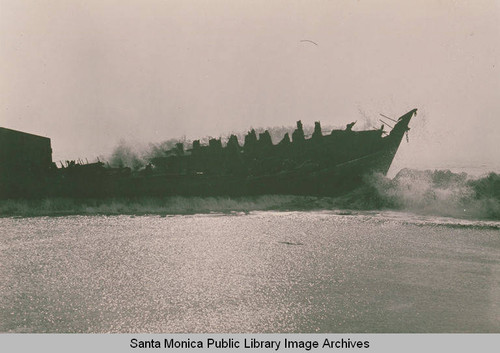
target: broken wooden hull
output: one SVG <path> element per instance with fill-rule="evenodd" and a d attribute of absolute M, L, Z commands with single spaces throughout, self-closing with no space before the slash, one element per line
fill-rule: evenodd
<path fill-rule="evenodd" d="M 229 158 L 222 154 L 215 154 L 209 151 L 204 155 L 183 157 L 176 160 L 178 165 L 190 166 L 191 170 L 177 173 L 172 171 L 131 173 L 120 172 L 99 166 L 76 166 L 62 170 L 53 170 L 40 177 L 36 175 L 26 175 L 18 180 L 14 179 L 0 190 L 2 197 L 89 197 L 94 198 L 109 197 L 171 196 L 175 195 L 194 196 L 236 196 L 268 194 L 323 195 L 337 195 L 350 190 L 361 184 L 365 175 L 373 173 L 386 174 L 390 167 L 411 119 L 417 113 L 415 108 L 398 119 L 396 124 L 389 134 L 383 138 L 381 130 L 361 131 L 334 130 L 331 134 L 314 139 L 305 140 L 301 143 L 291 143 L 286 147 L 269 145 L 265 149 L 248 152 L 243 151 L 231 159 L 240 169 L 232 168 L 233 172 L 226 172 Z M 205 168 L 204 172 L 196 171 L 202 161 Z"/>

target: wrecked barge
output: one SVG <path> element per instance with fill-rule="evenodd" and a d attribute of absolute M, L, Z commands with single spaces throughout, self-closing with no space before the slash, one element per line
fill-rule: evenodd
<path fill-rule="evenodd" d="M 104 197 L 167 196 L 173 195 L 194 196 L 214 196 L 218 195 L 237 196 L 267 194 L 319 195 L 337 195 L 354 188 L 362 182 L 364 175 L 375 172 L 386 174 L 405 134 L 409 129 L 408 125 L 417 110 L 413 109 L 396 120 L 390 132 L 384 132 L 384 126 L 377 130 L 352 131 L 353 123 L 341 130 L 334 130 L 324 135 L 317 121 L 311 138 L 306 138 L 301 121 L 297 121 L 297 127 L 290 138 L 288 132 L 278 144 L 274 144 L 268 131 L 258 134 L 252 129 L 246 136 L 242 146 L 233 134 L 224 147 L 220 139 L 210 139 L 208 146 L 201 145 L 199 140 L 194 141 L 190 149 L 185 150 L 183 143 L 178 143 L 174 149 L 165 152 L 164 156 L 152 158 L 146 168 L 134 173 L 128 168 L 109 168 L 103 162 L 85 163 L 70 162 L 58 168 L 52 161 L 50 139 L 3 128 L 0 128 L 0 198 L 83 197 L 99 198 Z"/>

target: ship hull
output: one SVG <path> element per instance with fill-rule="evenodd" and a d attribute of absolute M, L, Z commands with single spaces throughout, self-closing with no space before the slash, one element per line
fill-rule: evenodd
<path fill-rule="evenodd" d="M 366 175 L 374 173 L 386 174 L 394 158 L 404 135 L 408 130 L 408 123 L 417 110 L 413 110 L 398 119 L 397 123 L 388 136 L 382 137 L 382 130 L 360 131 L 333 130 L 330 135 L 291 144 L 285 149 L 277 145 L 271 145 L 262 150 L 244 151 L 235 156 L 207 150 L 207 154 L 189 157 L 191 171 L 172 172 L 168 170 L 163 172 L 124 173 L 97 165 L 74 165 L 63 169 L 53 170 L 42 175 L 26 174 L 21 177 L 4 178 L 0 194 L 1 198 L 79 197 L 90 198 L 115 197 L 170 196 L 237 196 L 271 194 L 314 195 L 339 195 L 360 185 Z M 233 167 L 233 173 L 224 172 L 223 168 L 211 168 L 215 165 Z M 196 168 L 202 161 L 206 172 L 196 172 Z M 241 172 L 233 166 L 248 166 L 252 167 Z M 179 165 L 185 159 L 179 158 L 174 160 Z M 293 166 L 275 168 L 288 164 Z"/>
<path fill-rule="evenodd" d="M 317 165 L 309 165 L 290 171 L 258 176 L 208 175 L 179 175 L 171 174 L 144 176 L 102 177 L 101 178 L 66 181 L 56 184 L 49 182 L 53 186 L 47 188 L 52 196 L 65 197 L 126 197 L 155 196 L 237 196 L 271 194 L 310 195 L 323 195 L 333 196 L 347 192 L 361 185 L 365 176 L 374 173 L 386 174 L 397 151 L 397 146 L 393 144 L 384 147 L 377 151 L 340 164 L 327 166 Z"/>

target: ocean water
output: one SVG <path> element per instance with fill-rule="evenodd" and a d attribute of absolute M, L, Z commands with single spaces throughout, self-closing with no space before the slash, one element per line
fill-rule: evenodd
<path fill-rule="evenodd" d="M 48 200 L 33 202 L 5 202 L 0 205 L 0 318 L 0 332 L 120 332 L 165 333 L 198 332 L 206 333 L 295 332 L 500 332 L 500 219 L 498 215 L 498 175 L 494 174 L 471 180 L 467 175 L 453 173 L 404 171 L 393 179 L 374 177 L 367 187 L 336 199 L 286 196 L 266 196 L 242 199 L 214 198 L 189 198 L 96 201 Z"/>
<path fill-rule="evenodd" d="M 310 211 L 290 212 L 256 211 L 248 214 L 225 214 L 158 216 L 85 216 L 10 218 L 0 219 L 1 238 L 0 332 L 221 332 L 500 332 L 500 221 L 470 221 L 414 215 L 398 212 L 362 212 Z"/>

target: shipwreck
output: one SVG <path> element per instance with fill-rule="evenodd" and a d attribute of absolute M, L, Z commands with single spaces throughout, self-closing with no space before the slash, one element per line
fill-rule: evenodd
<path fill-rule="evenodd" d="M 305 134 L 300 120 L 291 136 L 287 133 L 279 143 L 274 144 L 268 131 L 258 134 L 252 129 L 241 144 L 235 135 L 231 135 L 224 147 L 220 139 L 210 139 L 208 145 L 203 145 L 196 139 L 187 150 L 181 142 L 163 155 L 152 158 L 144 169 L 134 172 L 127 168 L 111 168 L 102 162 L 86 163 L 74 161 L 58 166 L 52 162 L 50 139 L 0 127 L 0 198 L 78 197 L 121 197 L 182 195 L 211 196 L 221 195 L 236 196 L 268 194 L 321 195 L 337 195 L 354 188 L 362 183 L 364 175 L 376 172 L 386 174 L 389 169 L 404 136 L 409 131 L 409 122 L 418 110 L 414 109 L 395 120 L 393 124 L 389 132 L 384 131 L 384 125 L 378 129 L 359 131 L 352 130 L 354 123 L 347 124 L 345 129 L 335 129 L 325 134 L 319 122 L 315 123 L 314 133 L 309 138 Z"/>

